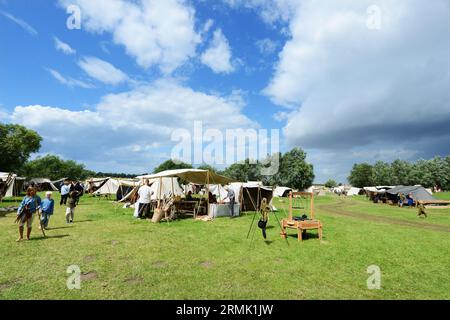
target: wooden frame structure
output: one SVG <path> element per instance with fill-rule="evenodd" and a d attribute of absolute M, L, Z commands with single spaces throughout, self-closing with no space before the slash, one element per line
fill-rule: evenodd
<path fill-rule="evenodd" d="M 319 239 L 322 240 L 323 232 L 323 226 L 321 221 L 315 219 L 314 202 L 314 193 L 302 192 L 289 192 L 289 216 L 281 221 L 281 235 L 283 238 L 287 238 L 286 228 L 293 229 L 297 230 L 297 236 L 300 243 L 303 239 L 303 233 L 309 230 L 318 230 Z M 293 216 L 293 197 L 310 197 L 310 211 L 311 219 L 307 220 L 295 220 Z"/>

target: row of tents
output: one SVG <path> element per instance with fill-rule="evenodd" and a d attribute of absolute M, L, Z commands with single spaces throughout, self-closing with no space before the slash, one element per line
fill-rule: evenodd
<path fill-rule="evenodd" d="M 390 201 L 393 203 L 397 203 L 399 198 L 401 194 L 406 197 L 410 195 L 416 201 L 433 201 L 437 200 L 433 196 L 431 190 L 419 185 L 411 186 L 405 186 L 401 185 L 399 186 L 389 186 L 367 187 L 363 188 L 366 195 L 372 200 Z"/>

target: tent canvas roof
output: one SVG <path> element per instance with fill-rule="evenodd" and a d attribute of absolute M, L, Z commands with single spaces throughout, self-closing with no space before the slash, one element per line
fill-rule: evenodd
<path fill-rule="evenodd" d="M 387 191 L 389 194 L 396 195 L 400 193 L 407 195 L 411 193 L 414 199 L 417 200 L 432 201 L 436 199 L 423 187 L 421 186 L 397 186 Z"/>
<path fill-rule="evenodd" d="M 276 187 L 274 191 L 274 196 L 277 197 L 283 197 L 284 193 L 288 191 L 292 191 L 292 189 L 287 187 Z"/>
<path fill-rule="evenodd" d="M 229 183 L 233 182 L 233 179 L 219 175 L 213 172 L 207 170 L 193 169 L 180 169 L 178 170 L 169 170 L 161 172 L 156 174 L 150 175 L 139 176 L 136 178 L 143 179 L 155 179 L 167 177 L 177 177 L 195 184 L 207 184 L 207 178 L 209 173 L 209 184 L 218 184 L 225 185 Z"/>

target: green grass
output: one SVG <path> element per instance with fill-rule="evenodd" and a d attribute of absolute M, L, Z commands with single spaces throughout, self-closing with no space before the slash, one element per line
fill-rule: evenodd
<path fill-rule="evenodd" d="M 347 199 L 345 201 L 349 202 L 346 210 L 367 215 L 373 215 L 385 217 L 391 217 L 407 221 L 415 222 L 423 224 L 433 223 L 448 226 L 450 226 L 450 207 L 447 209 L 426 209 L 428 217 L 426 219 L 417 217 L 418 212 L 418 208 L 405 207 L 401 208 L 397 206 L 385 204 L 374 204 L 366 198 Z"/>
<path fill-rule="evenodd" d="M 432 195 L 437 199 L 444 200 L 450 200 L 450 192 L 439 192 L 441 193 L 436 193 Z"/>
<path fill-rule="evenodd" d="M 132 209 L 123 209 L 104 199 L 83 198 L 75 214 L 75 225 L 65 225 L 63 208 L 58 206 L 49 226 L 56 229 L 48 231 L 48 239 L 42 239 L 36 227 L 33 234 L 34 241 L 15 243 L 17 228 L 12 214 L 0 219 L 0 299 L 450 299 L 449 255 L 450 233 L 424 230 L 361 220 L 328 213 L 320 206 L 338 203 L 338 197 L 327 196 L 316 199 L 317 217 L 324 223 L 324 238 L 322 244 L 315 237 L 298 244 L 293 231 L 287 242 L 279 237 L 279 231 L 274 216 L 270 215 L 269 244 L 263 241 L 258 229 L 252 239 L 245 239 L 253 217 L 251 213 L 236 219 L 222 218 L 207 222 L 185 219 L 170 223 L 155 224 L 132 219 Z M 96 278 L 82 281 L 82 290 L 67 290 L 67 267 L 71 265 L 79 265 L 83 273 L 95 272 Z M 382 290 L 368 290 L 366 285 L 368 265 L 379 265 L 382 272 Z M 275 201 L 280 219 L 285 213 L 288 200 Z M 367 203 L 375 212 L 383 207 Z M 396 216 L 395 211 L 382 214 Z M 360 205 L 358 200 L 348 200 Z M 444 219 L 438 223 L 447 224 Z"/>

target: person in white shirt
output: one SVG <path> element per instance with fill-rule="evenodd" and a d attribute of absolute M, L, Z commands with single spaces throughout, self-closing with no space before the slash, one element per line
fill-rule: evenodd
<path fill-rule="evenodd" d="M 151 202 L 151 198 L 153 194 L 153 191 L 151 190 L 150 183 L 148 179 L 146 179 L 143 186 L 140 187 L 138 191 L 139 198 L 138 200 L 139 206 L 139 210 L 138 217 L 142 219 L 149 218 L 150 216 Z"/>
<path fill-rule="evenodd" d="M 64 183 L 62 186 L 60 191 L 61 195 L 60 205 L 66 205 L 67 201 L 70 191 L 70 185 L 69 181 L 64 181 Z"/>

